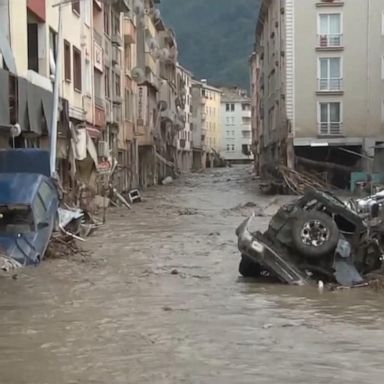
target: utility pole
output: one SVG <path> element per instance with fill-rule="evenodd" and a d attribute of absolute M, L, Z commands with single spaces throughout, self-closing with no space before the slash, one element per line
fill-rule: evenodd
<path fill-rule="evenodd" d="M 61 77 L 61 61 L 63 40 L 62 23 L 62 11 L 63 3 L 57 4 L 59 13 L 58 20 L 58 41 L 57 46 L 56 65 L 55 78 L 53 90 L 53 109 L 51 126 L 50 139 L 50 165 L 51 177 L 56 177 L 56 166 L 57 144 L 57 130 L 58 112 L 59 96 L 59 92 Z"/>

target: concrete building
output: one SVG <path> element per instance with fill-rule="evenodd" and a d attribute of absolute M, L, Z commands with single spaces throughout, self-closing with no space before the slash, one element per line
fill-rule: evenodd
<path fill-rule="evenodd" d="M 221 110 L 222 146 L 220 152 L 224 159 L 234 163 L 236 162 L 240 163 L 252 161 L 253 155 L 251 149 L 252 144 L 251 119 L 251 100 L 247 95 L 247 91 L 237 88 L 221 88 Z"/>
<path fill-rule="evenodd" d="M 256 32 L 256 53 L 261 75 L 255 75 L 260 101 L 255 112 L 260 126 L 257 140 L 259 149 L 261 170 L 272 164 L 282 163 L 292 167 L 303 167 L 325 172 L 329 181 L 340 186 L 347 186 L 352 171 L 368 170 L 373 163 L 363 158 L 381 158 L 381 144 L 384 138 L 383 127 L 383 58 L 384 52 L 383 37 L 383 2 L 379 0 L 362 1 L 358 0 L 343 1 L 335 0 L 285 0 L 263 0 L 261 7 Z M 374 165 L 374 171 L 382 168 L 377 161 Z M 253 72 L 259 67 L 254 64 Z"/>
<path fill-rule="evenodd" d="M 221 148 L 222 144 L 222 138 L 221 119 L 220 115 L 221 107 L 221 91 L 218 89 L 208 84 L 206 80 L 202 80 L 203 89 L 202 90 L 202 94 L 205 98 L 205 110 L 203 115 L 204 123 L 204 127 L 202 128 L 206 130 L 206 136 L 207 144 L 209 148 L 208 153 L 214 150 L 214 151 L 219 152 Z M 208 161 L 210 161 L 210 155 L 208 154 Z"/>
<path fill-rule="evenodd" d="M 192 73 L 180 65 L 177 66 L 177 75 L 179 84 L 181 101 L 184 106 L 185 116 L 185 120 L 184 129 L 179 132 L 177 142 L 177 168 L 182 172 L 188 172 L 192 170 L 193 154 L 192 152 L 193 148 L 192 133 L 193 129 L 192 116 L 192 93 L 191 95 L 192 87 Z"/>
<path fill-rule="evenodd" d="M 205 169 L 207 161 L 207 133 L 205 125 L 206 117 L 205 110 L 206 102 L 206 98 L 203 94 L 203 83 L 192 79 L 191 87 L 192 105 L 191 103 L 192 117 L 192 143 L 193 153 L 192 170 L 198 170 Z"/>

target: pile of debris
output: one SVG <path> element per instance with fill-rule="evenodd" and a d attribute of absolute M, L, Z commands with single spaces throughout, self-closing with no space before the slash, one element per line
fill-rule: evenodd
<path fill-rule="evenodd" d="M 274 170 L 269 169 L 267 180 L 259 184 L 260 191 L 266 194 L 272 195 L 275 194 L 288 194 L 303 195 L 308 190 L 327 190 L 331 186 L 319 177 L 312 173 L 304 172 L 299 172 L 285 166 L 280 166 L 280 167 L 272 169 Z"/>

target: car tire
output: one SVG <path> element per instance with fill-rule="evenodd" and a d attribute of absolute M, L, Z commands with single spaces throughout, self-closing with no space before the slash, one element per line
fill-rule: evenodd
<path fill-rule="evenodd" d="M 245 255 L 241 255 L 241 260 L 239 266 L 239 273 L 244 277 L 259 277 L 262 270 L 261 266 L 255 262 L 249 257 Z"/>
<path fill-rule="evenodd" d="M 316 211 L 312 211 L 308 212 L 303 212 L 294 220 L 292 227 L 292 236 L 295 249 L 304 256 L 310 258 L 321 258 L 333 252 L 337 245 L 339 238 L 339 230 L 334 220 L 325 213 Z"/>

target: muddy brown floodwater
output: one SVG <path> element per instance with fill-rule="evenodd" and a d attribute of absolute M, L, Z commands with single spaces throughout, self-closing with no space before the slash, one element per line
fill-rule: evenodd
<path fill-rule="evenodd" d="M 34 269 L 25 269 L 15 278 L 0 278 L 0 384 L 77 384 L 218 383 L 223 384 L 276 383 L 383 383 L 384 307 L 383 295 L 369 290 L 357 290 L 319 293 L 317 289 L 259 284 L 239 278 L 237 270 L 239 260 L 234 229 L 253 208 L 235 208 L 251 200 L 271 214 L 276 207 L 274 198 L 259 197 L 255 183 L 251 179 L 248 166 L 209 171 L 180 180 L 173 186 L 159 187 L 145 193 L 145 202 L 135 206 L 133 211 L 116 211 L 110 213 L 107 226 L 88 239 L 87 245 L 94 253 L 87 259 L 51 260 Z M 260 217 L 260 229 L 267 225 L 269 217 Z"/>

